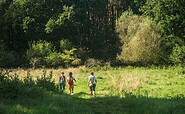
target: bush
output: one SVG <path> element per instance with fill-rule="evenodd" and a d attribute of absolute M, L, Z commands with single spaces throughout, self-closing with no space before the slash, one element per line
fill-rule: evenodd
<path fill-rule="evenodd" d="M 1 71 L 0 74 L 0 98 L 14 99 L 19 98 L 25 97 L 35 99 L 39 99 L 43 98 L 46 91 L 50 91 L 55 92 L 59 89 L 58 88 L 55 84 L 51 77 L 43 77 L 39 78 L 35 81 L 29 76 L 25 78 L 22 81 L 17 75 L 11 76 L 5 76 Z"/>
<path fill-rule="evenodd" d="M 181 46 L 177 45 L 173 48 L 172 54 L 170 56 L 170 60 L 173 62 L 171 63 L 178 64 L 184 64 L 185 60 L 185 46 Z"/>
<path fill-rule="evenodd" d="M 81 59 L 76 58 L 76 59 L 71 62 L 71 63 L 73 66 L 77 66 L 81 65 L 82 62 Z"/>
<path fill-rule="evenodd" d="M 70 65 L 75 65 L 80 64 L 81 60 L 77 58 L 81 56 L 80 53 L 81 52 L 76 50 L 78 49 L 76 48 L 71 44 L 73 43 L 68 40 L 64 39 L 65 40 L 61 40 L 60 43 L 61 53 L 62 53 L 60 57 L 62 58 L 64 65 L 68 67 Z"/>
<path fill-rule="evenodd" d="M 60 41 L 60 46 L 61 50 L 71 50 L 73 47 L 72 43 L 68 40 L 65 39 Z"/>
<path fill-rule="evenodd" d="M 52 76 L 48 76 L 42 75 L 44 76 L 38 77 L 37 78 L 36 82 L 37 86 L 41 87 L 41 88 L 46 90 L 49 91 L 57 92 L 58 90 L 58 88 L 55 84 L 54 79 L 53 81 Z"/>
<path fill-rule="evenodd" d="M 27 76 L 27 77 L 23 79 L 23 85 L 20 91 L 20 96 L 22 97 L 26 97 L 34 99 L 42 99 L 44 97 L 44 93 L 45 91 L 43 89 L 36 85 L 35 81 L 30 77 L 32 76 Z"/>
<path fill-rule="evenodd" d="M 1 97 L 8 98 L 16 98 L 20 95 L 21 91 L 20 91 L 22 87 L 23 82 L 16 76 L 8 76 L 10 77 L 4 76 L 2 74 L 1 78 L 0 83 L 1 92 L 0 93 Z"/>
<path fill-rule="evenodd" d="M 49 54 L 53 52 L 54 48 L 53 50 L 54 47 L 53 44 L 45 41 L 40 40 L 40 41 L 30 43 L 29 48 L 26 53 L 28 60 L 29 58 L 30 64 L 31 64 L 33 68 L 38 67 L 40 65 L 44 65 L 46 64 L 44 60 L 44 57 L 48 56 Z"/>
<path fill-rule="evenodd" d="M 72 43 L 67 40 L 61 40 L 60 43 L 60 49 L 56 50 L 53 44 L 45 41 L 40 41 L 31 43 L 29 49 L 27 51 L 27 58 L 29 59 L 30 63 L 34 69 L 35 68 L 43 65 L 46 66 L 56 66 L 63 65 L 67 66 L 71 64 L 71 62 L 79 58 L 78 57 L 77 49 L 72 46 Z"/>
<path fill-rule="evenodd" d="M 46 41 L 38 40 L 40 41 L 35 42 L 35 41 L 29 44 L 29 49 L 27 51 L 27 56 L 28 58 L 41 57 L 43 58 L 49 54 L 53 51 L 53 44 Z"/>
<path fill-rule="evenodd" d="M 54 53 L 50 53 L 47 57 L 46 55 L 45 60 L 47 64 L 52 66 L 61 65 L 63 64 L 63 59 L 61 57 L 62 54 L 61 53 L 53 52 Z"/>
<path fill-rule="evenodd" d="M 157 63 L 161 52 L 160 42 L 161 43 L 160 37 L 161 37 L 159 33 L 157 31 L 156 26 L 150 19 L 140 16 L 134 15 L 131 10 L 126 12 L 124 12 L 117 22 L 116 29 L 119 34 L 119 37 L 121 40 L 122 45 L 121 50 L 122 50 L 120 54 L 118 54 L 117 59 L 124 63 L 132 64 L 137 63 L 142 64 L 146 64 L 151 63 L 149 64 L 156 63 Z"/>
<path fill-rule="evenodd" d="M 95 58 L 90 58 L 86 60 L 84 64 L 85 66 L 85 67 L 89 68 L 94 67 L 98 67 L 102 66 L 102 61 L 94 59 Z"/>

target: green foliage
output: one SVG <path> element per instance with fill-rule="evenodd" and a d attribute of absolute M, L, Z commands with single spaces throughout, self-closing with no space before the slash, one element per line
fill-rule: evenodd
<path fill-rule="evenodd" d="M 27 57 L 29 58 L 38 57 L 42 57 L 42 58 L 50 54 L 53 50 L 53 44 L 46 41 L 43 41 L 42 40 L 35 42 L 35 40 L 32 44 L 31 42 L 29 48 L 27 51 Z"/>
<path fill-rule="evenodd" d="M 63 61 L 62 57 L 61 59 L 62 54 L 61 53 L 53 52 L 51 53 L 47 56 L 45 58 L 45 62 L 46 60 L 47 64 L 51 65 L 51 66 L 62 65 Z"/>
<path fill-rule="evenodd" d="M 125 12 L 124 12 L 117 22 L 117 25 L 116 29 L 119 34 L 119 39 L 120 37 L 122 45 L 121 49 L 121 53 L 117 56 L 118 60 L 120 60 L 125 63 L 134 64 L 132 63 L 146 64 L 157 63 L 158 61 L 159 56 L 160 58 L 161 46 L 160 48 L 161 41 L 160 39 L 161 37 L 159 33 L 156 28 L 158 27 L 149 19 L 141 16 L 133 15 L 133 12 L 131 11 L 127 11 Z"/>
<path fill-rule="evenodd" d="M 73 43 L 68 40 L 64 39 L 65 40 L 61 40 L 60 43 L 60 49 L 62 52 L 61 56 L 60 56 L 63 61 L 65 64 L 66 65 L 70 64 L 73 63 L 71 64 L 75 63 L 76 65 L 82 60 L 78 59 L 81 55 L 77 50 L 77 48 L 76 48 L 71 44 Z"/>
<path fill-rule="evenodd" d="M 71 42 L 68 40 L 65 39 L 60 41 L 60 46 L 61 50 L 69 50 L 73 48 L 72 42 Z"/>
<path fill-rule="evenodd" d="M 65 22 L 66 21 L 70 21 L 70 20 L 73 16 L 74 14 L 72 5 L 71 7 L 69 7 L 65 5 L 63 7 L 63 12 L 58 14 L 57 18 L 55 20 L 56 15 L 54 18 L 55 19 L 50 18 L 46 25 L 45 31 L 47 32 L 45 33 L 50 33 L 54 31 L 54 29 L 60 28 L 60 27 L 64 26 Z"/>
<path fill-rule="evenodd" d="M 23 97 L 31 98 L 35 99 L 42 98 L 44 94 L 44 91 L 37 86 L 36 85 L 32 78 L 30 77 L 28 77 L 23 80 L 20 79 L 17 75 L 13 76 L 6 76 L 2 74 L 1 73 L 0 86 L 0 94 L 1 92 L 0 97 L 1 97 L 9 99 L 15 99 Z"/>
<path fill-rule="evenodd" d="M 22 81 L 16 74 L 13 76 L 10 75 L 6 75 L 1 72 L 0 75 L 0 98 L 15 99 L 24 97 L 23 98 L 40 99 L 42 99 L 46 91 L 56 92 L 58 89 L 58 88 L 53 81 L 51 76 L 49 76 L 38 78 L 35 80 L 34 80 L 29 76 L 25 77 Z"/>
<path fill-rule="evenodd" d="M 20 97 L 27 97 L 33 99 L 42 99 L 44 97 L 44 93 L 45 91 L 41 88 L 39 87 L 35 81 L 36 80 L 33 80 L 31 76 L 28 76 L 24 78 L 23 81 L 23 85 L 21 89 L 21 92 Z"/>
<path fill-rule="evenodd" d="M 28 32 L 26 31 L 31 27 L 29 27 L 31 23 L 35 22 L 34 21 L 34 18 L 26 17 L 23 19 L 22 29 L 23 27 L 24 32 Z"/>
<path fill-rule="evenodd" d="M 0 67 L 6 68 L 15 67 L 19 66 L 21 63 L 21 58 L 19 58 L 19 55 L 15 52 L 11 51 L 7 52 L 9 51 L 1 51 L 0 49 Z"/>
<path fill-rule="evenodd" d="M 173 61 L 172 64 L 174 62 L 175 58 L 174 57 L 176 57 L 172 55 L 174 55 L 173 52 L 174 54 L 174 49 L 177 45 L 182 46 L 184 45 L 184 40 L 183 39 L 173 35 L 169 35 L 162 38 L 162 50 L 163 48 L 162 59 L 163 57 L 162 61 L 166 63 L 171 64 L 171 61 Z M 171 59 L 173 58 L 174 60 Z"/>
<path fill-rule="evenodd" d="M 50 66 L 65 65 L 72 64 L 70 63 L 78 58 L 77 53 L 77 49 L 72 46 L 72 43 L 67 40 L 61 40 L 60 45 L 60 47 L 61 49 L 56 50 L 52 43 L 46 42 L 47 41 L 43 41 L 39 40 L 41 41 L 31 43 L 30 46 L 30 47 L 27 51 L 27 57 L 30 61 L 30 65 L 31 64 L 33 68 L 38 67 L 39 65 Z"/>
<path fill-rule="evenodd" d="M 1 78 L 0 82 L 1 80 L 0 86 L 1 90 L 0 88 L 1 92 L 0 92 L 1 94 L 0 95 L 1 97 L 10 98 L 17 98 L 19 95 L 22 82 L 19 78 L 15 76 L 16 77 L 5 77 L 5 76 L 1 74 Z"/>
<path fill-rule="evenodd" d="M 31 64 L 33 68 L 38 67 L 40 65 L 45 65 L 45 61 L 44 58 L 52 53 L 54 49 L 52 48 L 54 48 L 53 44 L 46 41 L 38 40 L 40 41 L 35 42 L 35 41 L 31 43 L 30 44 L 29 49 L 27 51 L 26 55 Z"/>
<path fill-rule="evenodd" d="M 61 56 L 65 63 L 69 63 L 76 59 L 75 56 L 75 52 L 78 50 L 75 48 L 70 49 L 72 50 L 64 50 L 64 52 Z"/>
<path fill-rule="evenodd" d="M 57 92 L 58 91 L 58 87 L 55 85 L 55 81 L 51 78 L 53 77 L 49 75 L 50 76 L 46 76 L 44 75 L 40 77 L 37 77 L 36 84 L 37 82 L 37 86 L 42 88 L 43 89 L 47 89 L 45 90 L 50 91 Z"/>
<path fill-rule="evenodd" d="M 64 66 L 71 64 L 73 61 L 78 59 L 75 54 L 75 53 L 77 49 L 75 48 L 70 49 L 72 50 L 64 50 L 64 52 L 63 53 L 59 53 L 55 52 L 51 53 L 47 56 L 45 58 L 45 62 L 46 60 L 47 64 L 49 64 L 53 66 L 60 65 L 66 65 Z"/>
<path fill-rule="evenodd" d="M 160 28 L 162 32 L 166 35 L 173 35 L 181 37 L 185 35 L 184 32 L 185 22 L 184 24 L 185 12 L 184 4 L 185 6 L 185 1 L 173 0 L 174 1 L 168 0 L 157 0 L 153 1 L 149 0 L 146 0 L 146 2 L 142 9 L 142 10 L 146 16 L 151 16 L 156 23 L 160 24 Z"/>
<path fill-rule="evenodd" d="M 45 57 L 45 61 L 49 64 L 56 66 L 57 65 L 63 65 L 67 66 L 73 62 L 74 60 L 78 60 L 79 54 L 77 53 L 77 49 L 75 48 L 74 47 L 72 44 L 73 43 L 68 40 L 61 40 L 60 43 L 60 48 L 59 50 L 61 51 L 57 52 L 56 51 L 51 53 L 47 56 Z"/>
<path fill-rule="evenodd" d="M 114 31 L 115 16 L 120 17 L 115 13 L 118 11 L 120 15 L 121 11 L 115 10 L 110 4 L 108 0 L 101 0 L 103 1 L 95 0 L 90 2 L 82 0 L 83 1 L 71 1 L 63 0 L 65 1 L 58 0 L 50 1 L 52 0 L 47 1 L 39 0 L 35 1 L 31 0 L 14 0 L 12 1 L 4 0 L 0 2 L 0 31 L 2 31 L 0 34 L 0 41 L 3 41 L 8 49 L 18 52 L 22 55 L 26 54 L 27 49 L 29 49 L 30 42 L 36 42 L 40 40 L 46 40 L 49 42 L 53 42 L 56 48 L 60 47 L 57 45 L 55 45 L 60 43 L 61 38 L 64 38 L 71 42 L 76 47 L 85 49 L 88 53 L 84 56 L 83 61 L 89 57 L 98 58 L 109 60 L 114 59 L 115 55 L 116 57 L 118 40 Z M 34 57 L 32 61 L 37 61 L 40 59 Z M 127 5 L 128 9 L 128 4 L 121 2 L 123 3 L 117 5 Z M 59 53 L 57 52 L 64 53 L 57 49 L 54 52 Z"/>
<path fill-rule="evenodd" d="M 176 56 L 173 56 L 173 57 L 170 55 L 174 55 L 173 47 L 174 49 L 176 46 L 177 45 L 184 45 L 184 41 L 185 31 L 184 33 L 185 23 L 184 19 L 185 17 L 185 9 L 184 4 L 185 6 L 185 1 L 173 0 L 174 1 L 168 0 L 146 0 L 142 7 L 141 6 L 141 11 L 143 12 L 145 16 L 147 16 L 151 17 L 153 21 L 158 24 L 158 28 L 159 28 L 162 34 L 163 41 L 162 43 L 163 53 L 165 53 L 163 56 L 163 61 L 165 61 L 165 63 L 169 63 L 169 55 L 171 59 L 172 58 L 174 59 L 171 61 L 175 62 L 176 61 L 174 57 Z M 176 55 L 177 58 L 177 62 L 179 58 Z"/>
<path fill-rule="evenodd" d="M 64 51 L 65 49 L 68 51 L 75 47 L 78 47 L 74 53 L 79 53 L 75 55 L 76 61 L 79 57 L 80 60 L 85 61 L 89 58 L 101 59 L 106 61 L 115 60 L 118 54 L 120 56 L 119 49 L 120 43 L 115 30 L 116 24 L 119 17 L 126 18 L 121 14 L 130 8 L 133 12 L 126 12 L 140 15 L 145 14 L 140 18 L 135 15 L 134 19 L 138 19 L 138 21 L 129 21 L 130 17 L 128 16 L 128 22 L 125 26 L 130 26 L 128 30 L 131 36 L 137 35 L 141 37 L 143 36 L 142 40 L 145 39 L 146 45 L 151 44 L 146 37 L 146 34 L 150 37 L 153 33 L 157 33 L 156 28 L 160 30 L 160 40 L 162 40 L 161 46 L 163 55 L 160 55 L 164 63 L 168 63 L 170 54 L 172 53 L 172 50 L 175 45 L 171 43 L 177 40 L 181 39 L 183 46 L 184 44 L 185 31 L 184 33 L 185 23 L 184 19 L 185 13 L 185 4 L 184 0 L 134 0 L 90 0 L 92 1 L 82 0 L 79 1 L 75 0 L 0 0 L 0 42 L 3 42 L 8 51 L 18 52 L 21 60 L 29 49 L 30 42 L 36 42 L 40 40 L 47 40 L 48 42 L 52 42 L 56 49 L 54 49 L 50 52 L 46 54 L 39 52 L 39 55 L 35 49 L 35 53 L 32 55 L 30 63 L 35 67 L 40 64 L 43 65 L 47 64 L 58 65 L 62 58 L 66 59 L 66 57 L 61 54 L 69 53 Z M 140 49 L 131 48 L 131 52 L 142 50 L 138 52 L 139 54 L 132 54 L 132 55 L 137 55 L 141 62 L 152 63 L 149 59 L 153 59 L 150 53 L 151 49 L 149 46 L 145 52 L 146 46 Z M 147 23 L 151 26 L 151 33 L 141 34 L 139 32 L 142 26 L 148 28 Z M 67 43 L 59 49 L 59 43 L 61 43 L 61 38 L 64 38 L 73 44 L 71 48 Z M 143 16 L 150 17 L 153 22 L 150 24 Z M 67 61 L 67 64 L 74 60 L 68 59 L 72 57 L 67 56 L 67 60 L 61 60 L 63 61 Z M 79 48 L 83 49 L 83 56 L 80 56 Z M 147 56 L 145 60 L 142 59 L 143 53 Z M 57 53 L 62 56 L 63 57 L 57 57 Z M 137 39 L 140 43 L 144 43 L 139 39 Z M 47 61 L 42 59 L 47 57 Z M 123 14 L 126 16 L 131 14 Z M 24 65 L 29 64 L 23 62 Z M 180 46 L 182 44 L 176 43 Z M 135 31 L 139 28 L 138 32 Z M 127 29 L 123 30 L 127 32 Z M 172 36 L 174 38 L 168 38 Z M 125 43 L 125 39 L 122 43 Z M 155 62 L 158 57 L 156 57 Z M 145 24 L 144 21 L 147 21 Z"/>
<path fill-rule="evenodd" d="M 181 46 L 177 45 L 173 48 L 172 54 L 170 56 L 170 60 L 175 64 L 184 64 L 185 60 L 185 46 Z"/>

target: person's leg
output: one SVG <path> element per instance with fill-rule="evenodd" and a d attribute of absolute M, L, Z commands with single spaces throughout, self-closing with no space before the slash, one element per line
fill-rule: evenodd
<path fill-rule="evenodd" d="M 90 94 L 93 95 L 92 89 L 93 90 L 92 86 L 90 86 Z"/>
<path fill-rule="evenodd" d="M 62 88 L 63 90 L 62 85 L 62 84 L 60 82 L 60 92 L 62 92 Z"/>
<path fill-rule="evenodd" d="M 65 91 L 65 85 L 63 85 L 63 91 Z"/>
<path fill-rule="evenodd" d="M 93 93 L 94 97 L 96 94 L 94 90 Z"/>
<path fill-rule="evenodd" d="M 74 85 L 75 84 L 71 85 L 72 93 L 73 96 L 74 92 Z"/>
<path fill-rule="evenodd" d="M 95 97 L 96 93 L 95 92 L 96 84 L 93 84 L 93 94 Z"/>
<path fill-rule="evenodd" d="M 70 93 L 71 95 L 71 86 L 69 85 L 68 84 Z"/>
<path fill-rule="evenodd" d="M 72 89 L 71 95 L 73 95 L 73 92 L 74 88 L 71 88 L 71 91 Z"/>
<path fill-rule="evenodd" d="M 60 88 L 61 92 L 63 92 L 63 85 L 62 83 Z"/>
<path fill-rule="evenodd" d="M 65 90 L 65 85 L 63 83 L 62 88 L 62 92 L 66 91 Z"/>

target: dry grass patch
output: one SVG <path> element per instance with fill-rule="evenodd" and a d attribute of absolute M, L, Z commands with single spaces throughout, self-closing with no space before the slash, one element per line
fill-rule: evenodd
<path fill-rule="evenodd" d="M 112 84 L 113 88 L 112 86 L 114 92 L 116 93 L 120 93 L 124 92 L 129 93 L 142 87 L 143 86 L 143 82 L 144 82 L 139 76 L 131 74 L 125 74 L 123 77 L 122 75 L 118 76 L 112 75 L 112 82 L 113 86 Z"/>
<path fill-rule="evenodd" d="M 58 82 L 58 79 L 60 75 L 61 71 L 64 71 L 66 77 L 68 76 L 69 72 L 72 72 L 74 77 L 78 77 L 81 76 L 80 69 L 84 68 L 85 67 L 80 67 L 78 68 L 70 68 L 66 69 L 62 68 L 54 69 L 20 69 L 22 68 L 16 69 L 12 69 L 4 70 L 3 73 L 5 73 L 7 75 L 17 75 L 21 78 L 23 78 L 27 76 L 31 76 L 34 80 L 35 79 L 39 76 L 45 76 L 43 75 L 47 76 L 51 74 L 52 71 L 52 75 L 55 81 Z"/>

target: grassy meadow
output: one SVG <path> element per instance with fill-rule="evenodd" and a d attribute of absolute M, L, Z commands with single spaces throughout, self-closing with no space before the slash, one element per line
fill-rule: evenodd
<path fill-rule="evenodd" d="M 44 74 L 48 75 L 52 70 L 52 75 L 54 80 L 57 85 L 58 83 L 58 79 L 61 71 L 64 71 L 66 76 L 67 76 L 69 72 L 73 72 L 73 76 L 76 78 L 77 82 L 75 83 L 74 94 L 73 96 L 69 95 L 69 91 L 66 86 L 66 92 L 62 94 L 61 92 L 55 93 L 51 92 L 47 92 L 42 99 L 22 98 L 11 99 L 1 98 L 0 103 L 0 113 L 3 114 L 54 114 L 115 114 L 185 114 L 185 69 L 182 67 L 163 67 L 165 68 L 153 67 L 148 68 L 144 67 L 133 67 L 129 66 L 127 67 L 120 67 L 112 68 L 114 67 L 106 68 L 108 67 L 96 68 L 89 68 L 81 67 L 77 68 L 59 69 L 34 69 L 36 70 L 28 69 L 11 69 L 8 75 L 13 75 L 17 74 L 22 80 L 28 74 L 35 78 Z M 88 77 L 91 71 L 93 71 L 97 77 L 97 82 L 98 80 L 96 91 L 97 95 L 94 97 L 90 96 L 90 92 L 87 83 Z"/>

